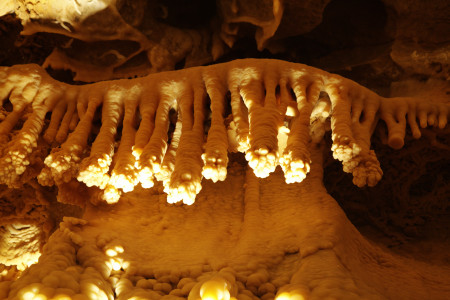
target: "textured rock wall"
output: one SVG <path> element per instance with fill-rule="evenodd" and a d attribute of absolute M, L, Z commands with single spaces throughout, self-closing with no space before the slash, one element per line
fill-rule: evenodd
<path fill-rule="evenodd" d="M 200 1 L 57 1 L 7 0 L 0 3 L 0 66 L 11 66 L 23 63 L 36 63 L 44 66 L 51 76 L 63 82 L 80 84 L 108 79 L 141 77 L 152 73 L 244 58 L 276 58 L 307 64 L 348 77 L 384 96 L 416 96 L 442 104 L 449 103 L 450 4 L 446 1 L 410 0 L 361 1 L 353 0 L 311 1 Z M 420 129 L 423 138 L 415 141 L 408 135 L 418 135 L 407 128 L 405 143 L 401 151 L 392 151 L 385 146 L 389 141 L 383 121 L 376 128 L 371 141 L 384 171 L 384 179 L 374 188 L 359 189 L 353 186 L 351 177 L 343 174 L 341 163 L 333 161 L 330 153 L 326 151 L 324 182 L 331 195 L 337 200 L 352 222 L 365 236 L 403 255 L 424 261 L 448 265 L 449 227 L 449 153 L 450 149 L 448 129 L 435 128 L 439 121 L 432 118 L 428 122 L 432 129 Z M 56 202 L 57 189 L 40 187 L 35 180 L 36 172 L 28 171 L 22 175 L 28 178 L 20 191 L 1 186 L 0 221 L 3 236 L 28 236 L 28 251 L 39 251 L 64 216 L 81 217 L 83 208 Z M 75 179 L 60 186 L 61 201 L 76 203 L 72 195 L 79 193 L 82 199 L 89 196 L 89 190 Z M 1 265 L 1 278 L 6 281 L 18 275 L 16 267 L 23 269 L 14 250 Z M 32 152 L 34 166 L 28 170 L 43 168 L 44 162 L 40 159 L 52 145 L 39 139 L 37 151 Z M 101 121 L 97 113 L 93 116 L 92 135 L 87 138 L 88 149 L 100 129 Z M 32 111 L 25 110 L 9 134 L 21 128 Z M 2 122 L 13 109 L 7 100 L 3 105 L 1 115 Z M 172 132 L 176 132 L 176 122 L 170 125 Z M 331 136 L 325 135 L 326 141 L 331 145 Z M 19 245 L 12 245 L 11 249 L 22 249 Z M 20 219 L 21 225 L 10 225 Z"/>

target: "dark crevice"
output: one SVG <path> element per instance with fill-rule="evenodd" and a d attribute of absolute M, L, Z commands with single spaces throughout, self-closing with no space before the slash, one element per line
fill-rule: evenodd
<path fill-rule="evenodd" d="M 176 125 L 179 115 L 178 117 L 178 112 L 175 108 L 171 108 L 169 111 L 169 119 L 168 136 L 168 142 L 169 146 L 172 140 L 175 130 Z"/>
<path fill-rule="evenodd" d="M 206 96 L 204 108 L 205 115 L 204 124 L 203 123 L 204 128 L 204 132 L 206 135 L 209 131 L 211 127 L 211 121 L 212 113 L 211 104 L 211 100 L 209 96 Z"/>

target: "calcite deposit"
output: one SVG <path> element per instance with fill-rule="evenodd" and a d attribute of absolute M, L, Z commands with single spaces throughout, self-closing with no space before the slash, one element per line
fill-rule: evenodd
<path fill-rule="evenodd" d="M 347 0 L 189 1 L 7 0 L 0 3 L 0 247 L 0 299 L 292 299 L 450 299 L 449 212 L 450 93 L 448 60 L 450 7 L 445 1 Z"/>
<path fill-rule="evenodd" d="M 374 151 L 370 149 L 370 138 L 379 119 L 387 124 L 387 143 L 394 148 L 402 148 L 407 122 L 415 139 L 421 136 L 420 127 L 434 126 L 445 129 L 450 112 L 447 102 L 417 97 L 384 98 L 350 80 L 308 66 L 280 61 L 247 59 L 221 64 L 158 74 L 131 80 L 122 80 L 79 86 L 65 84 L 52 79 L 36 64 L 2 68 L 2 98 L 12 103 L 0 127 L 5 142 L 0 162 L 2 183 L 12 188 L 21 185 L 31 171 L 42 186 L 58 186 L 58 201 L 86 207 L 82 218 L 67 217 L 49 239 L 39 262 L 31 267 L 15 282 L 3 281 L 2 294 L 12 299 L 23 297 L 117 299 L 187 296 L 191 299 L 221 299 L 253 297 L 290 299 L 295 297 L 382 298 L 440 297 L 447 294 L 447 270 L 408 261 L 385 252 L 366 241 L 351 224 L 337 204 L 327 193 L 322 184 L 322 140 L 326 131 L 331 130 L 333 156 L 342 162 L 344 172 L 353 173 L 353 183 L 358 186 L 374 186 L 383 175 Z M 248 165 L 236 157 L 228 167 L 230 152 L 243 153 Z M 207 184 L 208 190 L 200 193 L 207 178 L 224 184 Z M 195 284 L 184 290 L 180 282 L 189 280 Z M 33 156 L 40 140 L 46 149 Z M 399 283 L 411 285 L 400 291 L 395 288 Z M 178 201 L 191 206 L 170 206 Z M 95 122 L 101 123 L 93 133 Z"/>

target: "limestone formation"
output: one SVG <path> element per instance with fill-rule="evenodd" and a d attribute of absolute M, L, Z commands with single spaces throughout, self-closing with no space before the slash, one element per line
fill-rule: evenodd
<path fill-rule="evenodd" d="M 322 184 L 322 154 L 324 133 L 331 130 L 333 156 L 342 162 L 343 170 L 352 174 L 356 186 L 375 186 L 383 174 L 369 139 L 378 121 L 383 120 L 387 126 L 387 143 L 395 149 L 402 148 L 407 124 L 415 139 L 421 136 L 420 128 L 430 126 L 445 129 L 450 112 L 450 105 L 444 100 L 415 97 L 384 98 L 346 78 L 304 65 L 275 60 L 244 59 L 215 65 L 149 75 L 142 78 L 101 82 L 87 85 L 69 85 L 54 80 L 35 64 L 1 68 L 1 97 L 6 107 L 0 129 L 3 142 L 0 181 L 12 188 L 25 184 L 33 173 L 41 185 L 59 187 L 58 201 L 87 207 L 82 218 L 65 217 L 44 248 L 39 262 L 27 269 L 18 280 L 1 282 L 1 294 L 11 299 L 39 297 L 46 299 L 95 299 L 166 298 L 187 297 L 191 299 L 284 299 L 336 297 L 340 299 L 427 298 L 448 298 L 448 270 L 394 256 L 369 243 L 353 226 Z M 244 153 L 249 168 L 235 160 L 228 166 L 230 152 Z M 90 188 L 84 193 L 73 192 L 83 184 Z M 172 206 L 166 203 L 182 202 L 191 206 Z M 167 194 L 158 194 L 158 186 Z M 35 155 L 37 147 L 44 148 Z"/>
<path fill-rule="evenodd" d="M 450 189 L 450 143 L 449 2 L 444 0 L 190 0 L 0 0 L 0 221 L 0 299 L 239 299 L 450 299 L 449 235 Z"/>

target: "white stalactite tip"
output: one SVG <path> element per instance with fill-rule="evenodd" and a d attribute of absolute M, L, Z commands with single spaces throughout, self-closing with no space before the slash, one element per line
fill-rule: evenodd
<path fill-rule="evenodd" d="M 274 172 L 276 167 L 278 164 L 278 152 L 269 149 L 265 147 L 260 147 L 262 148 L 251 149 L 247 151 L 245 157 L 248 162 L 249 166 L 253 169 L 254 173 L 257 177 L 264 178 L 269 177 L 270 173 Z"/>
<path fill-rule="evenodd" d="M 358 153 L 359 155 L 359 146 L 354 143 L 352 138 L 349 136 L 338 136 L 334 135 L 333 138 L 333 142 L 331 150 L 333 151 L 333 157 L 336 159 L 343 161 L 349 161 L 352 157 L 357 155 Z"/>
<path fill-rule="evenodd" d="M 286 183 L 298 183 L 303 181 L 306 177 L 310 170 L 310 162 L 305 161 L 306 159 L 297 158 L 296 160 L 292 158 L 293 155 L 291 150 L 289 153 L 283 155 L 280 159 L 280 165 L 284 173 Z"/>
<path fill-rule="evenodd" d="M 88 187 L 95 186 L 104 189 L 109 181 L 110 177 L 108 173 L 109 168 L 112 161 L 112 157 L 105 153 L 101 154 L 97 154 L 83 160 L 80 167 L 80 171 L 77 178 L 80 182 L 84 182 Z"/>
<path fill-rule="evenodd" d="M 125 193 L 133 191 L 135 186 L 139 183 L 139 180 L 135 169 L 134 166 L 130 165 L 126 165 L 126 167 L 122 167 L 120 171 L 113 170 L 112 174 L 109 180 L 109 184 L 113 186 L 117 189 L 121 189 Z"/>
<path fill-rule="evenodd" d="M 78 151 L 70 151 L 59 149 L 52 153 L 45 158 L 44 163 L 46 167 L 40 171 L 43 173 L 45 169 L 49 169 L 54 181 L 57 183 L 62 182 L 67 182 L 75 175 L 75 170 L 76 170 L 81 159 L 78 155 Z M 46 177 L 49 172 L 44 172 L 46 173 L 41 176 Z"/>
<path fill-rule="evenodd" d="M 168 191 L 167 200 L 168 203 L 177 203 L 183 200 L 183 204 L 192 205 L 195 201 L 196 196 L 200 191 L 202 187 L 200 180 L 196 180 L 192 178 L 192 174 L 187 173 L 182 174 L 180 179 L 176 180 L 171 180 Z"/>
<path fill-rule="evenodd" d="M 111 185 L 107 185 L 103 192 L 102 199 L 108 203 L 109 204 L 113 204 L 118 202 L 120 198 L 121 194 L 121 192 L 115 187 Z"/>
<path fill-rule="evenodd" d="M 219 150 L 215 150 L 202 154 L 202 158 L 204 165 L 202 170 L 202 174 L 204 178 L 212 180 L 213 182 L 222 181 L 226 180 L 227 170 L 228 158 L 226 155 L 222 155 Z"/>
<path fill-rule="evenodd" d="M 154 175 L 150 167 L 144 167 L 139 170 L 138 175 L 139 182 L 140 182 L 142 187 L 147 189 L 153 187 L 154 185 L 154 179 L 153 175 Z"/>
<path fill-rule="evenodd" d="M 0 125 L 0 139 L 5 142 L 0 145 L 0 184 L 20 185 L 24 173 L 37 166 L 33 161 L 39 137 L 43 136 L 54 143 L 46 149 L 50 153 L 44 160 L 44 166 L 37 178 L 42 185 L 64 184 L 76 178 L 89 186 L 97 186 L 104 191 L 102 198 L 109 203 L 116 203 L 123 192 L 131 192 L 139 182 L 144 189 L 153 187 L 156 179 L 163 181 L 168 201 L 192 204 L 200 191 L 202 178 L 218 181 L 225 180 L 227 174 L 228 152 L 242 151 L 257 177 L 268 177 L 280 164 L 287 183 L 301 182 L 310 170 L 309 146 L 320 142 L 325 131 L 332 130 L 332 156 L 342 162 L 344 171 L 352 173 L 356 186 L 375 185 L 381 178 L 382 172 L 375 154 L 370 148 L 370 137 L 377 120 L 376 115 L 387 124 L 390 145 L 396 148 L 402 147 L 408 123 L 415 138 L 420 137 L 420 127 L 432 126 L 444 129 L 450 116 L 450 101 L 429 96 L 421 92 L 416 97 L 384 98 L 348 79 L 308 66 L 276 60 L 244 59 L 221 64 L 150 75 L 142 78 L 104 82 L 80 86 L 72 86 L 56 81 L 37 65 L 21 65 L 0 68 L 0 101 L 13 104 L 12 111 L 4 108 Z M 100 106 L 103 121 L 94 143 L 90 144 L 97 120 L 96 111 Z M 184 123 L 194 129 L 188 137 L 189 127 L 182 134 L 180 125 L 171 136 L 171 125 Z M 129 92 L 132 87 L 151 87 L 151 95 L 141 99 L 141 89 Z M 203 114 L 206 95 L 203 91 L 208 91 L 211 114 Z M 281 103 L 277 103 L 276 85 L 281 86 Z M 211 121 L 209 132 L 205 133 L 204 121 Z M 172 83 L 181 83 L 182 90 L 174 89 Z M 45 116 L 51 112 L 50 124 L 46 123 Z M 231 107 L 231 114 L 225 115 L 226 107 Z M 360 121 L 361 111 L 368 119 Z M 293 89 L 295 96 L 289 93 L 287 89 Z M 231 98 L 223 96 L 229 91 Z M 116 140 L 121 131 L 121 141 Z M 316 101 L 321 93 L 324 97 Z M 211 120 L 203 118 L 211 115 Z"/>

